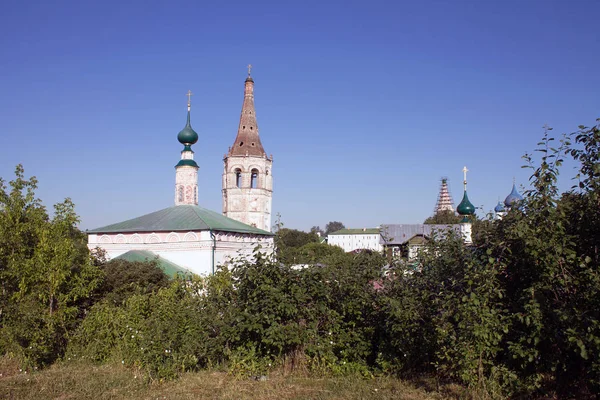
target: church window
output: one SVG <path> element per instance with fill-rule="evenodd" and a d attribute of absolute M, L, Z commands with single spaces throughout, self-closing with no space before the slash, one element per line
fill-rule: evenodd
<path fill-rule="evenodd" d="M 236 169 L 235 171 L 236 181 L 236 187 L 240 188 L 241 186 L 242 180 L 241 171 L 240 169 Z"/>
<path fill-rule="evenodd" d="M 247 127 L 243 126 L 243 130 L 244 129 Z"/>
<path fill-rule="evenodd" d="M 239 147 L 243 146 L 243 143 L 245 142 L 240 142 L 239 146 L 241 146 Z"/>
<path fill-rule="evenodd" d="M 258 178 L 258 170 L 254 169 L 251 172 L 251 188 L 257 188 Z"/>
<path fill-rule="evenodd" d="M 184 190 L 183 186 L 179 186 L 178 191 L 178 200 L 179 202 L 183 202 L 184 200 Z"/>
<path fill-rule="evenodd" d="M 250 130 L 253 130 L 253 127 L 251 125 Z"/>
<path fill-rule="evenodd" d="M 255 144 L 253 141 L 251 144 L 254 148 Z"/>

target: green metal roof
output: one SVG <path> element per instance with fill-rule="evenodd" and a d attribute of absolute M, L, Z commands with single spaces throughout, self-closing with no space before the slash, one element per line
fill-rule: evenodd
<path fill-rule="evenodd" d="M 379 228 L 367 228 L 365 229 L 342 229 L 329 234 L 330 235 L 349 235 L 368 234 L 379 234 L 380 232 Z"/>
<path fill-rule="evenodd" d="M 178 162 L 175 167 L 184 166 L 190 166 L 194 167 L 199 168 L 199 167 L 195 161 L 190 159 L 183 159 Z"/>
<path fill-rule="evenodd" d="M 193 231 L 208 230 L 228 232 L 247 233 L 253 234 L 274 236 L 272 233 L 251 226 L 224 216 L 219 213 L 197 206 L 191 205 L 179 205 L 164 209 L 132 219 L 87 231 L 87 233 L 106 233 L 149 232 Z"/>
<path fill-rule="evenodd" d="M 131 250 L 115 258 L 118 259 L 133 262 L 147 262 L 156 260 L 159 268 L 167 275 L 174 278 L 178 275 L 186 275 L 193 274 L 188 270 L 170 261 L 165 259 L 150 251 L 140 250 Z"/>

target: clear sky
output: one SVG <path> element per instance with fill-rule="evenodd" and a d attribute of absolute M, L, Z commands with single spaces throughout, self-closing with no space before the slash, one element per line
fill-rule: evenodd
<path fill-rule="evenodd" d="M 173 205 L 175 170 L 181 148 L 175 137 L 185 123 L 187 91 L 192 89 L 192 125 L 201 137 L 194 147 L 199 169 L 200 205 L 221 212 L 222 157 L 236 137 L 247 64 L 253 64 L 257 116 L 263 145 L 274 157 L 273 216 L 280 212 L 285 226 L 307 230 L 335 219 L 355 228 L 376 226 L 382 223 L 419 223 L 432 214 L 442 176 L 448 176 L 455 206 L 462 197 L 462 166 L 469 167 L 469 198 L 486 212 L 510 192 L 513 178 L 527 188 L 530 171 L 521 169 L 523 153 L 532 151 L 542 136 L 544 123 L 552 126 L 556 135 L 574 130 L 580 124 L 591 125 L 600 114 L 600 34 L 597 23 L 600 7 L 598 0 L 410 1 L 109 1 L 4 1 L 0 13 L 0 177 L 11 180 L 16 163 L 23 163 L 27 175 L 36 175 L 40 182 L 38 194 L 48 207 L 68 196 L 74 200 L 85 230 L 128 219 Z M 568 188 L 573 171 L 566 167 L 563 186 Z"/>

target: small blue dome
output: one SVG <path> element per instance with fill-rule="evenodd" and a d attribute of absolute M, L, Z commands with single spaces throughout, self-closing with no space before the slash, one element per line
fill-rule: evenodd
<path fill-rule="evenodd" d="M 514 183 L 511 192 L 506 198 L 504 202 L 505 206 L 510 208 L 523 200 L 523 198 L 518 192 Z"/>
<path fill-rule="evenodd" d="M 500 200 L 494 209 L 494 211 L 497 213 L 504 212 L 505 210 L 504 204 L 503 204 Z"/>

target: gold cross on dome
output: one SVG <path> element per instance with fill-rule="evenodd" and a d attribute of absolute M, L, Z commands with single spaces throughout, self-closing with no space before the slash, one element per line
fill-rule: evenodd
<path fill-rule="evenodd" d="M 187 94 L 186 94 L 188 98 L 188 107 L 191 103 L 191 96 L 194 94 L 190 91 L 192 90 L 188 90 Z"/>
<path fill-rule="evenodd" d="M 248 75 L 250 78 L 251 73 L 252 65 L 250 64 L 247 66 L 248 70 Z"/>

